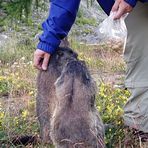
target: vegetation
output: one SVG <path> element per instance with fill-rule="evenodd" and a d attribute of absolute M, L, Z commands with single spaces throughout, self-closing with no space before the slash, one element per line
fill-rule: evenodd
<path fill-rule="evenodd" d="M 38 6 L 39 8 L 39 5 L 40 1 L 38 0 L 17 0 L 11 1 L 1 0 L 0 3 L 0 8 L 4 10 L 3 11 L 11 18 L 21 19 L 19 20 L 21 20 L 23 16 L 27 18 L 28 18 L 32 10 L 32 4 L 35 4 L 37 8 Z"/>
<path fill-rule="evenodd" d="M 3 17 L 0 19 L 1 21 L 6 19 L 7 18 L 7 22 L 9 20 L 17 22 L 18 20 L 27 22 L 28 23 L 30 15 L 31 16 L 33 9 L 38 9 L 39 7 L 44 9 L 45 3 L 48 1 L 46 0 L 12 0 L 14 1 L 8 0 L 0 0 L 0 8 L 6 15 L 3 15 L 6 17 Z M 87 5 L 88 7 L 92 6 L 94 0 L 87 0 Z M 83 21 L 86 22 L 92 22 L 85 18 Z M 5 16 L 7 15 L 7 17 Z"/>
<path fill-rule="evenodd" d="M 80 9 L 78 12 L 77 16 L 76 23 L 78 26 L 82 26 L 86 24 L 89 25 L 93 26 L 97 25 L 97 23 L 95 19 L 91 18 L 84 17 L 83 10 Z"/>
<path fill-rule="evenodd" d="M 15 147 L 12 143 L 12 139 L 15 137 L 19 137 L 25 135 L 30 135 L 39 136 L 39 128 L 35 108 L 36 101 L 35 100 L 36 92 L 36 88 L 35 84 L 37 72 L 33 67 L 32 62 L 33 56 L 33 52 L 35 47 L 34 43 L 30 44 L 20 44 L 22 45 L 16 43 L 17 39 L 15 37 L 14 40 L 10 40 L 5 47 L 1 48 L 0 61 L 0 146 L 5 148 L 6 147 Z M 128 91 L 124 89 L 119 87 L 115 87 L 113 81 L 116 80 L 114 75 L 124 74 L 124 69 L 120 66 L 124 67 L 123 61 L 119 55 L 119 53 L 114 51 L 110 48 L 100 45 L 96 46 L 96 45 L 91 46 L 80 44 L 71 39 L 72 48 L 76 50 L 79 54 L 79 59 L 85 60 L 90 70 L 93 77 L 97 81 L 98 90 L 96 98 L 96 102 L 97 108 L 100 113 L 104 123 L 107 125 L 106 134 L 106 144 L 108 148 L 119 148 L 123 146 L 124 132 L 122 116 L 123 114 L 123 107 L 125 103 L 130 95 Z M 52 148 L 52 146 L 37 143 L 32 147 L 46 147 Z M 120 75 L 116 84 L 122 84 L 123 75 Z M 115 71 L 113 67 L 117 67 Z"/>
<path fill-rule="evenodd" d="M 11 40 L 9 44 L 1 49 L 2 51 L 0 57 L 0 67 L 1 65 L 0 72 L 0 143 L 3 147 L 12 146 L 11 141 L 13 137 L 25 135 L 39 135 L 39 129 L 35 111 L 35 100 L 36 90 L 35 83 L 36 75 L 37 71 L 33 68 L 32 63 L 32 59 L 33 55 L 34 45 L 31 44 L 23 45 L 16 44 L 16 39 Z M 114 124 L 113 128 L 109 128 L 106 134 L 106 143 L 111 146 L 118 143 L 119 138 L 120 136 L 121 141 L 123 136 L 123 131 L 121 131 L 122 121 L 122 115 L 123 111 L 122 109 L 123 105 L 129 96 L 129 93 L 126 91 L 118 88 L 116 89 L 111 85 L 106 82 L 101 82 L 98 87 L 101 91 L 98 91 L 97 100 L 97 107 L 101 114 L 103 121 L 107 124 Z M 106 67 L 109 66 L 104 62 L 108 62 L 103 57 L 97 58 L 96 51 L 109 54 L 110 51 L 100 50 L 101 47 L 97 47 L 96 49 L 92 49 L 95 47 L 90 47 L 85 45 L 81 45 L 75 42 L 72 42 L 72 46 L 79 52 L 79 58 L 85 60 L 90 68 L 92 70 L 97 72 L 99 70 L 103 72 L 106 68 L 110 74 L 114 72 L 109 70 L 112 70 Z M 99 79 L 100 79 L 99 75 L 93 77 Z"/>
<path fill-rule="evenodd" d="M 32 39 L 30 39 L 24 42 L 18 42 L 18 38 L 14 36 L 9 41 L 4 44 L 6 45 L 0 48 L 0 116 L 0 147 L 4 148 L 9 147 L 16 148 L 12 143 L 12 139 L 15 137 L 20 137 L 24 135 L 30 135 L 39 136 L 39 127 L 36 115 L 36 102 L 35 98 L 36 94 L 36 88 L 35 84 L 36 80 L 37 70 L 34 69 L 32 59 L 33 61 L 33 53 L 35 48 L 35 44 Z M 71 37 L 71 44 L 72 48 L 76 50 L 79 54 L 79 59 L 84 60 L 88 66 L 93 77 L 95 81 L 96 79 L 98 89 L 96 98 L 96 102 L 97 108 L 100 113 L 104 123 L 107 127 L 105 135 L 106 137 L 106 144 L 108 148 L 118 148 L 123 147 L 124 135 L 125 137 L 124 131 L 122 115 L 123 115 L 123 107 L 125 103 L 130 95 L 129 91 L 119 86 L 123 83 L 123 77 L 125 70 L 125 65 L 121 56 L 120 57 L 121 49 L 118 47 L 115 48 L 109 45 L 87 45 L 76 42 Z M 12 1 L 6 0 L 0 0 L 0 8 L 7 14 L 7 18 L 12 21 L 14 19 L 16 21 L 20 20 L 24 21 L 28 21 L 32 10 L 33 5 L 36 7 L 41 7 L 44 1 L 32 0 L 16 0 Z M 96 24 L 95 20 L 83 17 L 83 12 L 79 10 L 78 17 L 76 23 L 77 25 L 82 26 L 85 24 L 92 25 Z M 52 148 L 52 146 L 37 143 L 33 146 L 31 145 L 27 147 L 43 148 L 42 147 Z M 88 7 L 92 4 L 93 0 L 88 0 Z M 86 30 L 85 34 L 89 34 L 92 32 L 90 30 Z M 0 19 L 7 20 L 5 16 Z M 17 30 L 20 31 L 18 26 Z"/>

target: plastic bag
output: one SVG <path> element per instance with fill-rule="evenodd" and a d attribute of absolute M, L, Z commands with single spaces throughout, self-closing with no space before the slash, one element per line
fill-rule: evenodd
<path fill-rule="evenodd" d="M 121 51 L 121 47 L 123 52 L 124 48 L 125 50 L 125 46 L 127 35 L 127 30 L 126 26 L 125 21 L 124 21 L 128 14 L 127 14 L 123 16 L 119 19 L 118 20 L 114 20 L 113 17 L 116 14 L 113 12 L 111 12 L 110 16 L 103 21 L 99 26 L 99 31 L 98 33 L 100 37 L 100 41 L 101 43 L 106 45 L 116 50 L 117 50 L 117 49 Z"/>

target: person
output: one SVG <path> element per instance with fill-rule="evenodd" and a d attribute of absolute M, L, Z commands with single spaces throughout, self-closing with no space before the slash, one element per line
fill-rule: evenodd
<path fill-rule="evenodd" d="M 43 33 L 39 38 L 39 43 L 37 47 L 37 49 L 34 54 L 34 64 L 36 68 L 46 70 L 50 57 L 50 56 L 56 49 L 59 45 L 62 38 L 63 39 L 67 35 L 73 24 L 75 20 L 78 9 L 79 8 L 80 0 L 69 0 L 71 1 L 65 0 L 51 0 L 50 3 L 51 1 L 49 16 L 46 21 L 42 24 L 43 32 Z M 133 1 L 137 1 L 135 0 L 126 0 L 128 3 L 122 0 L 117 0 L 114 4 L 114 0 L 106 0 L 105 4 L 104 1 L 105 0 L 98 0 L 101 6 L 108 15 L 109 15 L 113 5 L 113 9 L 115 12 L 117 9 L 117 14 L 116 18 L 118 18 L 123 14 L 132 10 L 132 6 L 133 6 L 135 5 L 135 2 L 133 3 L 130 2 Z M 40 60 L 41 58 L 43 59 L 41 64 Z M 129 4 L 133 5 L 131 6 Z"/>
<path fill-rule="evenodd" d="M 128 16 L 125 21 L 127 26 L 128 34 L 126 43 L 126 47 L 124 53 L 124 59 L 126 63 L 127 66 L 125 78 L 125 86 L 131 93 L 131 95 L 124 107 L 124 116 L 123 116 L 125 124 L 126 125 L 133 129 L 133 131 L 136 135 L 136 137 L 140 137 L 142 142 L 143 141 L 148 141 L 148 69 L 147 65 L 148 61 L 148 28 L 147 30 L 148 22 L 148 3 L 142 3 L 141 1 L 137 1 L 137 3 L 133 10 Z"/>
<path fill-rule="evenodd" d="M 127 65 L 127 68 L 125 82 L 125 86 L 131 91 L 131 96 L 127 102 L 124 108 L 124 117 L 125 125 L 143 132 L 144 134 L 148 135 L 148 75 L 148 69 L 147 65 L 148 61 L 148 31 L 147 27 L 148 23 L 148 0 L 115 0 L 117 1 L 111 0 L 98 0 L 98 2 L 106 13 L 108 14 L 112 11 L 116 12 L 115 13 L 114 19 L 118 19 L 126 13 L 130 13 L 126 19 L 126 23 L 128 31 L 128 35 L 126 44 L 126 48 L 124 54 L 124 58 Z M 36 50 L 34 54 L 34 66 L 38 69 L 43 70 L 47 70 L 48 63 L 51 55 L 56 50 L 59 45 L 61 40 L 66 37 L 73 24 L 75 20 L 78 9 L 79 8 L 80 0 L 51 0 L 51 5 L 50 9 L 49 16 L 42 26 L 43 28 L 43 34 L 39 38 L 39 42 Z"/>

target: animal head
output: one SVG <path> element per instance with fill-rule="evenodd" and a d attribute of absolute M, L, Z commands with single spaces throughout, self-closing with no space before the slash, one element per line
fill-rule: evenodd
<path fill-rule="evenodd" d="M 60 73 L 62 71 L 66 63 L 67 63 L 72 59 L 77 59 L 78 56 L 76 52 L 74 52 L 71 48 L 65 47 L 67 48 L 61 47 L 59 47 L 56 51 L 51 57 L 49 64 L 49 66 L 52 66 L 58 69 L 59 69 Z"/>

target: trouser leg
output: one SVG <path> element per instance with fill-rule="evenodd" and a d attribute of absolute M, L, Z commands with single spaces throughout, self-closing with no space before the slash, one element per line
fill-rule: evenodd
<path fill-rule="evenodd" d="M 131 96 L 127 102 L 124 108 L 124 120 L 126 125 L 137 128 L 145 132 L 148 132 L 148 80 L 148 3 L 142 3 L 138 2 L 137 6 L 134 9 L 129 15 L 126 20 L 126 23 L 128 31 L 128 35 L 126 47 L 124 54 L 124 58 L 127 65 L 127 69 L 125 81 L 125 86 L 130 90 L 131 94 Z"/>
<path fill-rule="evenodd" d="M 124 109 L 125 114 L 124 115 L 125 124 L 133 128 L 139 129 L 141 131 L 147 132 L 148 134 L 148 87 L 146 88 L 132 88 L 128 89 L 131 91 L 131 96 L 125 106 Z"/>

